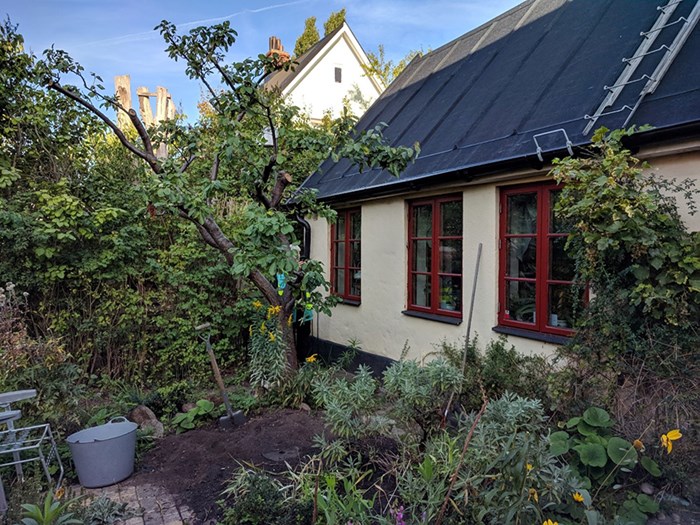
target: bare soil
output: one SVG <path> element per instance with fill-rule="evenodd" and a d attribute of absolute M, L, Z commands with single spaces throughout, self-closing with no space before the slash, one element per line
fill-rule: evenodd
<path fill-rule="evenodd" d="M 217 503 L 227 481 L 242 464 L 254 465 L 268 471 L 281 472 L 287 469 L 285 462 L 293 467 L 314 451 L 313 442 L 314 436 L 325 433 L 324 421 L 320 415 L 301 410 L 280 409 L 250 418 L 243 426 L 229 429 L 218 428 L 217 424 L 183 433 L 166 436 L 142 457 L 137 466 L 137 470 L 127 483 L 135 485 L 146 483 L 162 486 L 168 490 L 179 505 L 186 505 L 194 511 L 200 523 L 206 523 L 216 519 L 220 514 Z"/>

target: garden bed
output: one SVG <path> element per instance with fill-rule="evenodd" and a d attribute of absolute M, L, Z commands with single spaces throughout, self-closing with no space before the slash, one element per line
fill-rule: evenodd
<path fill-rule="evenodd" d="M 251 464 L 271 472 L 283 472 L 287 470 L 285 462 L 293 466 L 313 451 L 313 437 L 326 431 L 321 415 L 301 410 L 280 409 L 253 417 L 243 426 L 226 430 L 219 429 L 216 424 L 184 433 L 168 435 L 160 441 L 140 459 L 136 473 L 124 485 L 138 485 L 147 483 L 164 487 L 171 493 L 178 504 L 190 507 L 196 513 L 199 523 L 214 519 L 219 515 L 216 501 L 220 499 L 224 484 L 241 464 Z"/>

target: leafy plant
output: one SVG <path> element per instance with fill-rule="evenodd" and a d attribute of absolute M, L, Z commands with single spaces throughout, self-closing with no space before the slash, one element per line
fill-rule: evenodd
<path fill-rule="evenodd" d="M 621 505 L 615 502 L 615 490 L 621 487 L 618 483 L 625 477 L 625 484 L 629 487 L 635 467 L 640 464 L 643 469 L 653 476 L 659 476 L 661 472 L 658 464 L 647 456 L 642 456 L 633 443 L 612 434 L 614 422 L 606 410 L 596 407 L 590 407 L 579 417 L 571 418 L 564 426 L 568 431 L 558 431 L 551 434 L 549 438 L 551 455 L 566 458 L 569 464 L 577 470 L 581 480 L 581 486 L 593 493 L 593 500 L 608 499 L 608 505 L 617 510 L 618 515 L 631 523 L 646 523 L 647 515 L 658 511 L 658 505 L 647 496 L 627 490 L 628 499 Z M 641 440 L 637 444 L 641 452 Z M 586 502 L 586 506 L 590 506 L 590 502 Z"/>
<path fill-rule="evenodd" d="M 324 408 L 327 421 L 332 431 L 337 435 L 343 438 L 357 438 L 379 433 L 387 429 L 389 424 L 388 418 L 375 412 L 379 404 L 379 399 L 376 394 L 380 383 L 373 377 L 369 368 L 365 366 L 360 366 L 351 381 L 341 377 L 327 384 L 319 383 L 314 384 L 314 394 Z"/>
<path fill-rule="evenodd" d="M 22 504 L 23 514 L 22 523 L 25 525 L 64 525 L 81 524 L 82 521 L 74 517 L 74 512 L 69 511 L 70 507 L 78 500 L 74 499 L 65 502 L 61 502 L 54 499 L 53 493 L 49 491 L 44 500 L 43 505 L 27 504 Z"/>
<path fill-rule="evenodd" d="M 230 481 L 222 494 L 226 497 L 220 504 L 224 510 L 223 518 L 221 522 L 224 525 L 285 525 L 306 524 L 311 522 L 312 509 L 313 505 L 310 498 L 292 498 L 290 487 L 264 473 L 241 467 Z"/>
<path fill-rule="evenodd" d="M 118 503 L 105 496 L 100 496 L 92 501 L 86 506 L 76 512 L 77 514 L 85 525 L 110 525 L 123 522 L 139 515 L 135 510 L 131 508 L 125 503 Z"/>
<path fill-rule="evenodd" d="M 184 413 L 179 413 L 173 418 L 172 423 L 176 428 L 176 432 L 179 433 L 193 429 L 204 421 L 214 417 L 215 404 L 206 399 L 201 399 L 196 402 L 194 407 Z"/>
<path fill-rule="evenodd" d="M 649 165 L 636 159 L 622 144 L 622 140 L 635 132 L 634 128 L 609 132 L 605 127 L 594 132 L 591 156 L 555 160 L 552 175 L 564 185 L 555 209 L 558 214 L 574 223 L 576 233 L 569 236 L 565 249 L 573 256 L 580 278 L 591 283 L 596 290 L 606 290 L 613 283 L 617 293 L 631 309 L 630 313 L 640 322 L 646 317 L 676 326 L 696 322 L 700 308 L 700 234 L 689 232 L 680 215 L 674 195 L 684 195 L 691 212 L 695 212 L 694 195 L 698 194 L 690 179 L 682 183 L 670 182 L 649 173 Z"/>
<path fill-rule="evenodd" d="M 355 477 L 347 477 L 341 480 L 333 473 L 326 474 L 322 479 L 317 497 L 317 505 L 324 518 L 323 523 L 330 525 L 344 525 L 348 523 L 369 523 L 371 512 L 374 502 L 374 498 L 366 498 L 366 491 L 360 490 L 359 485 L 370 472 L 365 472 Z"/>
<path fill-rule="evenodd" d="M 464 379 L 460 370 L 443 358 L 439 358 L 431 361 L 422 367 L 418 362 L 402 360 L 389 366 L 384 373 L 384 388 L 392 406 L 391 413 L 400 420 L 413 420 L 421 427 L 424 436 L 438 429 L 443 418 L 442 412 L 452 391 L 461 391 Z"/>

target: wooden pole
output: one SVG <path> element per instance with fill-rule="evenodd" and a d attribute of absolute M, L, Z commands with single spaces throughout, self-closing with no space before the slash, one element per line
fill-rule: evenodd
<path fill-rule="evenodd" d="M 115 76 L 114 83 L 115 81 L 115 94 L 119 102 L 127 111 L 132 108 L 130 77 L 129 75 L 122 75 L 118 76 Z M 117 121 L 118 127 L 122 130 L 128 130 L 132 124 L 127 113 L 121 111 L 117 111 Z"/>
<path fill-rule="evenodd" d="M 143 86 L 137 88 L 137 92 L 139 103 L 139 109 L 142 121 L 147 129 L 154 124 L 152 109 L 149 97 L 152 96 L 148 88 Z"/>

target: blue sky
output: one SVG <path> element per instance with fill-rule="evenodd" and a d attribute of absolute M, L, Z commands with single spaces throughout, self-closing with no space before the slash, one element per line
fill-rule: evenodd
<path fill-rule="evenodd" d="M 183 64 L 170 60 L 164 52 L 164 43 L 153 27 L 163 19 L 174 22 L 183 32 L 197 26 L 229 20 L 239 35 L 232 54 L 232 59 L 241 59 L 267 51 L 269 35 L 279 36 L 287 50 L 291 52 L 308 16 L 315 16 L 322 37 L 323 23 L 331 12 L 346 7 L 349 25 L 366 51 L 375 51 L 383 43 L 388 58 L 397 60 L 413 49 L 434 49 L 518 4 L 519 0 L 221 0 L 171 0 L 167 2 L 143 0 L 0 0 L 1 11 L 19 26 L 19 32 L 24 35 L 26 47 L 38 54 L 51 45 L 67 51 L 88 70 L 102 76 L 109 91 L 113 90 L 112 77 L 121 74 L 131 74 L 132 90 L 139 86 L 147 86 L 154 91 L 157 84 L 167 87 L 178 105 L 190 116 L 194 116 L 200 95 L 200 85 L 185 78 Z"/>

